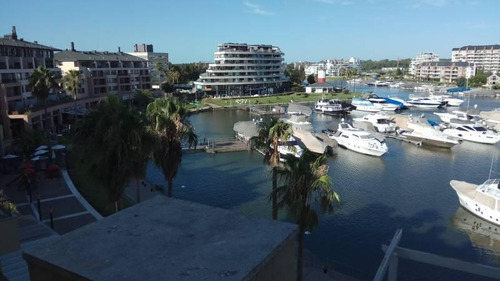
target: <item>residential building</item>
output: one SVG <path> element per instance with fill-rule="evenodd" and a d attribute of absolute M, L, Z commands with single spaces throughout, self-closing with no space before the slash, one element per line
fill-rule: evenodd
<path fill-rule="evenodd" d="M 12 27 L 12 32 L 0 39 L 0 127 L 0 144 L 3 144 L 4 139 L 8 141 L 19 134 L 27 126 L 31 128 L 43 128 L 43 120 L 47 119 L 52 124 L 61 120 L 61 114 L 56 109 L 56 113 L 48 107 L 47 115 L 42 116 L 44 111 L 41 106 L 31 92 L 29 85 L 29 79 L 31 74 L 37 67 L 42 66 L 53 72 L 57 82 L 61 76 L 61 71 L 55 66 L 54 57 L 54 51 L 58 51 L 58 49 L 40 44 L 36 41 L 30 42 L 18 37 L 15 27 Z M 54 90 L 51 90 L 49 97 L 49 102 L 58 98 Z"/>
<path fill-rule="evenodd" d="M 500 45 L 484 45 L 466 46 L 452 49 L 452 62 L 467 62 L 475 65 L 476 67 L 485 71 L 494 72 L 500 71 Z"/>
<path fill-rule="evenodd" d="M 306 94 L 307 93 L 330 93 L 334 91 L 334 86 L 326 82 L 318 82 L 313 84 L 312 84 L 305 87 Z"/>
<path fill-rule="evenodd" d="M 416 74 L 415 71 L 417 65 L 427 62 L 439 62 L 439 55 L 435 53 L 429 52 L 427 53 L 422 53 L 418 54 L 415 58 L 411 60 L 409 68 L 409 74 L 414 75 Z"/>
<path fill-rule="evenodd" d="M 284 54 L 278 47 L 270 45 L 259 45 L 240 43 L 224 43 L 217 46 L 217 50 L 214 54 L 214 63 L 209 65 L 206 73 L 201 74 L 198 80 L 194 82 L 197 89 L 217 96 L 224 95 L 239 95 L 270 94 L 284 91 L 283 83 L 289 81 L 284 72 L 283 58 Z"/>
<path fill-rule="evenodd" d="M 415 68 L 415 77 L 425 80 L 432 79 L 439 79 L 440 82 L 445 82 L 452 83 L 456 81 L 459 77 L 469 78 L 475 74 L 476 69 L 474 65 L 466 62 L 428 62 L 417 65 Z"/>
<path fill-rule="evenodd" d="M 399 68 L 399 70 L 404 72 L 406 69 L 403 67 L 383 67 L 382 66 L 381 71 L 387 71 L 385 72 L 393 71 L 397 71 Z"/>
<path fill-rule="evenodd" d="M 161 71 L 159 71 L 157 67 L 158 63 L 162 64 L 164 68 L 167 68 L 169 61 L 168 53 L 164 53 L 154 52 L 153 45 L 151 44 L 139 44 L 141 45 L 134 44 L 134 51 L 127 54 L 138 57 L 143 59 L 147 61 L 147 66 L 149 70 L 151 76 L 152 88 L 155 89 L 159 89 L 161 84 L 166 80 L 165 74 Z"/>
<path fill-rule="evenodd" d="M 125 97 L 130 95 L 141 89 L 151 89 L 151 78 L 146 60 L 123 52 L 118 47 L 118 52 L 79 51 L 75 49 L 73 41 L 70 48 L 72 49 L 59 52 L 55 54 L 55 58 L 57 65 L 62 71 L 63 75 L 72 70 L 80 71 L 82 75 L 82 82 L 78 99 L 83 98 L 105 96 L 108 94 L 117 93 Z"/>
<path fill-rule="evenodd" d="M 500 75 L 496 74 L 493 74 L 488 77 L 487 78 L 487 83 L 486 85 L 491 87 L 500 84 Z"/>

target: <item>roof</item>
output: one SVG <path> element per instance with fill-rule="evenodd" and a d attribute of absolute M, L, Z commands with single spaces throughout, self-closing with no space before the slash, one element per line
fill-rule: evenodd
<path fill-rule="evenodd" d="M 473 64 L 466 62 L 424 62 L 419 65 L 421 66 L 441 66 L 448 67 L 452 66 L 463 67 L 473 66 Z"/>
<path fill-rule="evenodd" d="M 255 137 L 259 135 L 259 128 L 257 124 L 253 121 L 239 121 L 234 124 L 233 129 L 234 131 L 243 135 L 248 138 L 250 138 Z"/>
<path fill-rule="evenodd" d="M 317 88 L 333 88 L 333 85 L 330 84 L 325 82 L 316 82 L 316 83 L 309 85 L 306 87 Z"/>
<path fill-rule="evenodd" d="M 90 224 L 33 248 L 25 250 L 23 256 L 29 264 L 37 266 L 37 270 L 43 270 L 78 274 L 80 279 L 85 278 L 92 280 L 203 280 L 207 281 L 224 279 L 228 281 L 249 280 L 266 264 L 265 260 L 273 257 L 284 243 L 295 239 L 298 226 L 290 223 L 244 216 L 235 211 L 218 208 L 163 196 L 157 196 L 101 220 Z"/>
<path fill-rule="evenodd" d="M 86 51 L 77 51 L 65 50 L 67 51 L 62 51 L 54 54 L 55 60 L 58 61 L 139 61 L 143 62 L 147 60 L 145 60 L 139 57 L 131 55 L 121 52 L 108 52 Z"/>
<path fill-rule="evenodd" d="M 486 49 L 500 49 L 500 45 L 496 44 L 497 45 L 470 45 L 457 48 L 453 48 L 452 51 L 462 50 L 475 49 L 473 50 Z"/>
<path fill-rule="evenodd" d="M 36 43 L 25 41 L 21 39 L 20 40 L 16 40 L 9 37 L 2 37 L 4 38 L 0 38 L 0 46 L 9 46 L 18 47 L 29 48 L 40 49 L 58 51 L 60 50 L 58 49 Z"/>

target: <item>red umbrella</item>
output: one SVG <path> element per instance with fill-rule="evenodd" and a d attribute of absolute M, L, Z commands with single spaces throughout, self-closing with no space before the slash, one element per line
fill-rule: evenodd
<path fill-rule="evenodd" d="M 22 162 L 22 168 L 25 169 L 31 168 L 32 169 L 34 168 L 32 164 L 28 162 L 24 162 L 23 164 Z"/>
<path fill-rule="evenodd" d="M 32 168 L 28 168 L 24 169 L 24 174 L 28 175 L 32 175 L 35 174 L 35 170 Z"/>

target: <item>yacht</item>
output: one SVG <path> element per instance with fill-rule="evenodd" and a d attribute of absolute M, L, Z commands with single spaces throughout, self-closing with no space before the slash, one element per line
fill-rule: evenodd
<path fill-rule="evenodd" d="M 481 126 L 472 126 L 465 125 L 454 128 L 445 129 L 443 132 L 446 135 L 458 138 L 462 140 L 486 144 L 497 144 L 500 140 L 500 134 L 496 133 Z"/>
<path fill-rule="evenodd" d="M 342 104 L 339 100 L 331 99 L 333 100 L 323 99 L 319 99 L 315 104 L 314 110 L 321 113 L 331 115 L 335 115 L 343 113 L 347 112 L 343 109 Z"/>
<path fill-rule="evenodd" d="M 338 130 L 334 133 L 330 131 L 326 132 L 330 138 L 336 140 L 339 146 L 344 147 L 350 150 L 363 154 L 380 157 L 388 151 L 387 145 L 379 141 L 374 137 L 370 133 L 358 128 L 354 128 L 350 125 L 346 123 L 342 120 L 338 127 Z"/>
<path fill-rule="evenodd" d="M 467 113 L 462 111 L 456 110 L 449 112 L 442 113 L 436 112 L 433 113 L 438 116 L 442 122 L 446 123 L 450 123 L 452 120 L 453 119 L 457 119 L 467 121 L 471 120 L 470 119 L 467 114 Z"/>
<path fill-rule="evenodd" d="M 452 180 L 450 182 L 451 187 L 455 190 L 459 199 L 460 205 L 475 215 L 483 219 L 496 225 L 500 225 L 500 191 L 499 187 L 500 183 L 500 179 L 488 179 L 482 184 L 478 185 L 470 183 L 464 181 Z"/>
<path fill-rule="evenodd" d="M 407 138 L 421 143 L 425 145 L 438 147 L 445 148 L 450 148 L 460 143 L 456 140 L 442 133 L 440 130 L 436 129 L 428 123 L 427 119 L 423 117 L 414 117 L 410 116 L 408 120 L 408 131 L 402 131 L 401 135 Z"/>
<path fill-rule="evenodd" d="M 285 161 L 284 157 L 281 157 L 287 155 L 291 155 L 299 159 L 303 152 L 303 150 L 298 144 L 297 140 L 292 136 L 290 136 L 287 142 L 282 142 L 280 141 L 278 145 L 278 152 L 280 153 L 280 157 L 280 161 Z"/>
<path fill-rule="evenodd" d="M 446 105 L 445 102 L 433 100 L 427 97 L 412 97 L 414 98 L 410 98 L 407 102 L 410 104 L 415 107 L 424 108 L 440 108 L 445 106 Z"/>
<path fill-rule="evenodd" d="M 458 107 L 465 101 L 462 99 L 453 98 L 449 96 L 445 95 L 434 95 L 432 92 L 429 96 L 429 99 L 438 101 L 446 103 L 447 106 Z"/>
<path fill-rule="evenodd" d="M 380 113 L 369 114 L 359 118 L 354 118 L 353 121 L 363 122 L 367 122 L 372 124 L 376 131 L 382 133 L 394 133 L 396 130 L 396 126 L 394 122 L 389 115 L 383 112 L 378 112 Z"/>
<path fill-rule="evenodd" d="M 353 98 L 352 101 L 352 105 L 356 107 L 356 110 L 361 111 L 371 112 L 388 111 L 395 111 L 400 108 L 396 105 L 387 103 L 385 99 L 373 99 L 373 101 L 361 99 L 359 98 Z"/>
<path fill-rule="evenodd" d="M 305 131 L 310 131 L 314 130 L 312 124 L 308 121 L 307 120 L 307 116 L 305 115 L 291 115 L 289 119 L 284 119 L 284 121 L 290 124 L 291 124 L 293 132 L 294 131 L 300 130 Z"/>
<path fill-rule="evenodd" d="M 380 108 L 380 110 L 387 111 L 395 111 L 401 109 L 400 105 L 397 105 L 393 103 L 389 103 L 385 98 L 379 97 L 375 95 L 373 95 L 367 99 L 369 101 L 376 107 Z"/>

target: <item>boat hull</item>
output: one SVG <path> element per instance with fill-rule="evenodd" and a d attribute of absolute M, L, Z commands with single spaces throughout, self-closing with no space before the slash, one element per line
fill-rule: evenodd
<path fill-rule="evenodd" d="M 443 131 L 444 134 L 458 138 L 466 141 L 484 144 L 495 144 L 499 142 L 500 138 L 496 137 L 490 136 L 487 134 L 472 134 L 467 132 L 459 131 L 455 129 L 447 129 Z"/>
<path fill-rule="evenodd" d="M 457 142 L 432 139 L 426 138 L 422 136 L 415 135 L 408 133 L 403 133 L 402 135 L 411 140 L 422 143 L 422 145 L 437 147 L 444 148 L 450 148 L 458 144 Z"/>

